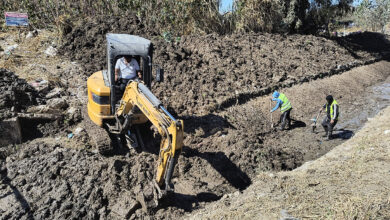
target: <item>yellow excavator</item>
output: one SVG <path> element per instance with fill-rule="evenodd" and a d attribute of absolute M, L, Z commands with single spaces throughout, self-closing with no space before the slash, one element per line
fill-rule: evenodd
<path fill-rule="evenodd" d="M 161 141 L 155 179 L 155 183 L 160 198 L 167 191 L 172 190 L 170 181 L 179 155 L 183 145 L 183 121 L 175 119 L 163 106 L 158 98 L 155 97 L 150 90 L 152 78 L 152 69 L 156 68 L 156 81 L 162 81 L 163 77 L 163 70 L 156 65 L 152 64 L 153 47 L 152 42 L 142 37 L 126 34 L 106 34 L 107 45 L 108 69 L 96 72 L 89 77 L 87 82 L 88 90 L 88 103 L 87 105 L 89 118 L 97 125 L 102 128 L 93 134 L 91 138 L 100 153 L 106 154 L 114 150 L 114 145 L 107 143 L 108 139 L 117 138 L 128 145 L 138 149 L 143 147 L 143 141 L 138 128 L 139 125 L 150 121 L 158 131 L 161 136 Z M 122 57 L 132 55 L 138 61 L 142 74 L 142 80 L 138 79 L 130 80 L 127 85 L 123 94 L 120 94 L 119 88 L 115 81 L 114 69 L 116 61 Z"/>

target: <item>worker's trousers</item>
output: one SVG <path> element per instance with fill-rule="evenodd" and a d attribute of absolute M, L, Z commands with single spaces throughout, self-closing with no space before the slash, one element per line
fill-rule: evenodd
<path fill-rule="evenodd" d="M 119 83 L 119 87 L 122 94 L 124 93 L 126 87 L 128 82 L 130 79 L 125 79 L 121 78 Z"/>
<path fill-rule="evenodd" d="M 331 138 L 332 137 L 332 133 L 333 129 L 337 123 L 337 119 L 336 121 L 335 119 L 333 124 L 329 123 L 331 122 L 331 120 L 327 115 L 323 120 L 322 125 L 325 131 L 327 136 L 329 137 L 327 138 Z"/>
<path fill-rule="evenodd" d="M 290 109 L 286 111 L 281 114 L 280 119 L 281 125 L 280 130 L 284 130 L 284 129 L 287 123 L 289 129 L 291 126 L 291 122 L 290 113 L 292 109 L 291 107 Z"/>

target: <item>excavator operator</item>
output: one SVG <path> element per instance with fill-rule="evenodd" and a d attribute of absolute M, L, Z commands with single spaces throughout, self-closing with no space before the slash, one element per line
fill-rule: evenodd
<path fill-rule="evenodd" d="M 134 56 L 130 55 L 118 59 L 115 66 L 115 80 L 117 83 L 119 87 L 121 94 L 123 94 L 129 80 L 133 80 L 137 78 L 138 75 L 138 78 L 142 79 L 142 74 L 138 63 Z"/>

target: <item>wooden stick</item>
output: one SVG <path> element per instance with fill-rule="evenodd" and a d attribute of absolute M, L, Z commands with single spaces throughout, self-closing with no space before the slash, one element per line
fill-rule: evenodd
<path fill-rule="evenodd" d="M 273 128 L 273 123 L 272 112 L 270 112 L 271 118 L 271 128 Z M 271 98 L 269 102 L 270 106 L 270 110 L 272 107 L 272 103 Z"/>

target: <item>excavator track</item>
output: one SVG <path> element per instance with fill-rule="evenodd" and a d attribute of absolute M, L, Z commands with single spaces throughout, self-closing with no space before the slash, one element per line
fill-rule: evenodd
<path fill-rule="evenodd" d="M 113 146 L 110 135 L 109 134 L 104 128 L 98 126 L 91 121 L 88 116 L 86 112 L 83 112 L 84 120 L 84 129 L 86 130 L 90 140 L 90 143 L 100 154 L 105 155 L 110 154 L 113 150 Z"/>
<path fill-rule="evenodd" d="M 91 141 L 93 145 L 97 149 L 100 154 L 105 155 L 111 153 L 113 150 L 113 146 L 111 142 L 111 139 L 107 132 L 104 128 L 100 128 L 100 127 L 97 129 L 95 129 L 94 134 L 96 134 L 89 138 L 91 138 Z"/>

